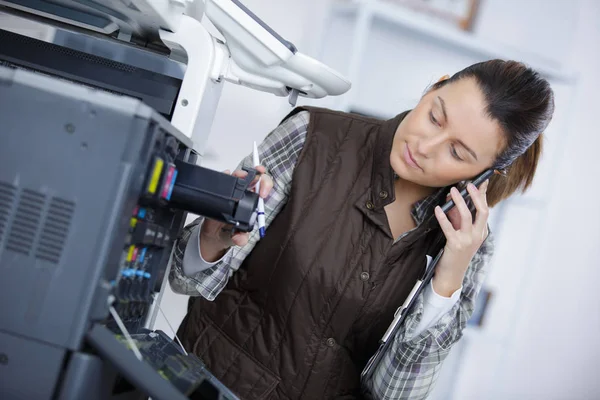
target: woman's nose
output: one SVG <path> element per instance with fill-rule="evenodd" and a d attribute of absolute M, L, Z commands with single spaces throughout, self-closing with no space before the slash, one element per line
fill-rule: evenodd
<path fill-rule="evenodd" d="M 418 141 L 416 150 L 419 155 L 425 158 L 429 157 L 436 152 L 445 139 L 444 139 L 443 135 L 440 134 L 436 135 L 432 135 L 423 137 Z"/>

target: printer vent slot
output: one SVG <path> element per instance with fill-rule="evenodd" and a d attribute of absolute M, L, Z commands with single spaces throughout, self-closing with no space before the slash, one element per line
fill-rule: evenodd
<path fill-rule="evenodd" d="M 28 189 L 24 189 L 20 196 L 11 229 L 6 244 L 6 249 L 29 256 L 39 227 L 40 220 L 44 206 L 45 200 L 45 195 Z"/>
<path fill-rule="evenodd" d="M 75 207 L 74 203 L 63 199 L 55 197 L 51 199 L 47 215 L 41 233 L 36 252 L 36 258 L 58 264 L 60 260 L 67 238 Z"/>
<path fill-rule="evenodd" d="M 16 187 L 5 182 L 0 182 L 0 249 L 4 237 L 8 227 L 9 216 L 13 206 L 16 196 L 17 191 Z"/>

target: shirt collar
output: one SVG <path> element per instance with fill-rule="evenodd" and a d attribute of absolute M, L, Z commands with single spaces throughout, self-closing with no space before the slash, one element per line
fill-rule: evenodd
<path fill-rule="evenodd" d="M 432 215 L 434 207 L 441 204 L 445 199 L 448 192 L 448 188 L 444 187 L 438 189 L 432 194 L 423 199 L 420 200 L 413 204 L 411 211 L 411 214 L 416 224 L 419 225 L 424 222 L 426 218 Z"/>

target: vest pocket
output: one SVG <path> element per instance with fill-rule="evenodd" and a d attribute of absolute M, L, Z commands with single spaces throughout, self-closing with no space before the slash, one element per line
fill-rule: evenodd
<path fill-rule="evenodd" d="M 210 371 L 226 386 L 244 400 L 249 399 L 266 399 L 275 389 L 279 383 L 280 379 L 260 363 L 230 338 L 210 320 L 203 316 L 201 320 L 204 327 L 194 344 L 193 351 L 207 366 Z"/>

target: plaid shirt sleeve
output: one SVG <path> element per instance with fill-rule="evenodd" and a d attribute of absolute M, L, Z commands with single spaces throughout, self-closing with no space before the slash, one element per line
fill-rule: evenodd
<path fill-rule="evenodd" d="M 374 371 L 373 378 L 367 382 L 363 382 L 363 387 L 372 398 L 381 400 L 424 399 L 429 395 L 432 390 L 444 360 L 449 353 L 452 345 L 462 337 L 462 332 L 474 310 L 475 301 L 482 286 L 487 266 L 493 254 L 493 238 L 491 233 L 473 258 L 463 281 L 463 287 L 459 301 L 431 327 L 415 337 L 415 332 L 423 312 L 423 293 L 421 293 L 413 309 L 396 335 L 390 348 Z"/>
<path fill-rule="evenodd" d="M 267 228 L 287 201 L 291 187 L 293 171 L 305 141 L 309 119 L 309 111 L 302 111 L 287 119 L 270 133 L 258 147 L 261 164 L 267 169 L 267 173 L 272 177 L 274 184 L 272 192 L 265 200 L 265 223 Z M 194 228 L 202 224 L 204 218 L 200 217 L 185 227 L 175 244 L 173 259 L 169 277 L 171 288 L 178 293 L 193 296 L 201 295 L 212 302 L 226 285 L 233 273 L 239 268 L 246 257 L 254 247 L 259 237 L 257 225 L 250 234 L 248 245 L 241 247 L 232 247 L 219 262 L 210 268 L 187 277 L 183 272 L 183 263 L 184 255 L 189 240 L 198 240 L 197 236 L 192 234 L 200 231 Z M 237 169 L 243 166 L 253 168 L 252 161 L 252 153 L 242 160 Z"/>

